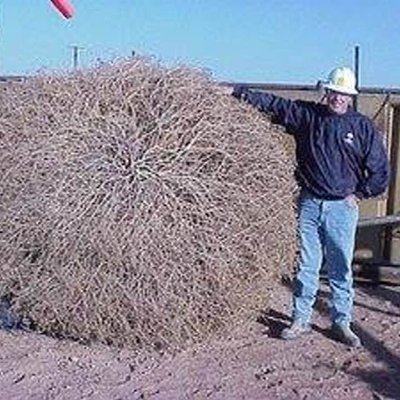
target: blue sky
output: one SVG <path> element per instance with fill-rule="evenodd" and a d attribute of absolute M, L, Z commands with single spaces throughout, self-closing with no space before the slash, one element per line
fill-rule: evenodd
<path fill-rule="evenodd" d="M 0 75 L 11 75 L 31 73 L 41 69 L 64 69 L 72 66 L 72 45 L 81 46 L 79 65 L 89 65 L 99 59 L 107 60 L 119 56 L 129 56 L 133 50 L 139 54 L 154 56 L 166 65 L 184 64 L 208 69 L 218 80 L 250 82 L 275 82 L 312 84 L 326 76 L 330 69 L 339 65 L 353 66 L 354 46 L 359 44 L 361 52 L 361 86 L 400 87 L 400 0 L 334 0 L 201 0 L 71 0 L 76 10 L 74 18 L 66 20 L 52 8 L 49 0 L 2 0 L 0 4 Z"/>

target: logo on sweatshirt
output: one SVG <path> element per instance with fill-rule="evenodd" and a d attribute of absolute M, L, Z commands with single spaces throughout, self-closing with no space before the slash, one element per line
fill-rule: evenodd
<path fill-rule="evenodd" d="M 353 145 L 354 137 L 353 133 L 351 132 L 347 132 L 344 138 L 344 140 L 345 142 L 350 145 Z"/>

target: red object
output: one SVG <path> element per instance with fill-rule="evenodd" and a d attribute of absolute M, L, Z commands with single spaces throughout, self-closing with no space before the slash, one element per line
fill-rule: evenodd
<path fill-rule="evenodd" d="M 51 0 L 52 3 L 63 16 L 68 19 L 72 17 L 74 14 L 74 9 L 73 7 L 68 0 Z"/>

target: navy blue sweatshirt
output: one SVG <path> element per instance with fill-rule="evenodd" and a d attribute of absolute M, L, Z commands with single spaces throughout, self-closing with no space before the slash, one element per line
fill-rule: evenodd
<path fill-rule="evenodd" d="M 330 112 L 326 105 L 312 102 L 300 101 L 294 101 L 263 92 L 253 92 L 242 86 L 235 86 L 233 96 L 247 102 L 263 112 L 271 113 L 277 118 L 277 122 L 286 127 L 287 132 L 295 137 L 297 166 L 296 175 L 300 185 L 319 198 L 326 199 L 342 199 L 354 193 L 358 198 L 367 198 L 381 194 L 386 189 L 389 179 L 389 164 L 386 150 L 383 144 L 381 136 L 370 119 L 362 114 L 349 109 L 346 113 L 341 115 Z"/>

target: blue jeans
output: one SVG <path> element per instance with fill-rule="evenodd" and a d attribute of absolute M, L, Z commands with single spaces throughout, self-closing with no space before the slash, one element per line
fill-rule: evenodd
<path fill-rule="evenodd" d="M 353 289 L 352 264 L 356 230 L 358 218 L 358 206 L 346 200 L 324 200 L 316 198 L 303 190 L 299 199 L 299 220 L 300 256 L 293 298 L 293 319 L 306 323 L 310 322 L 318 288 L 320 267 L 324 261 L 327 270 L 331 292 L 331 319 L 333 323 L 350 324 L 354 297 Z"/>

